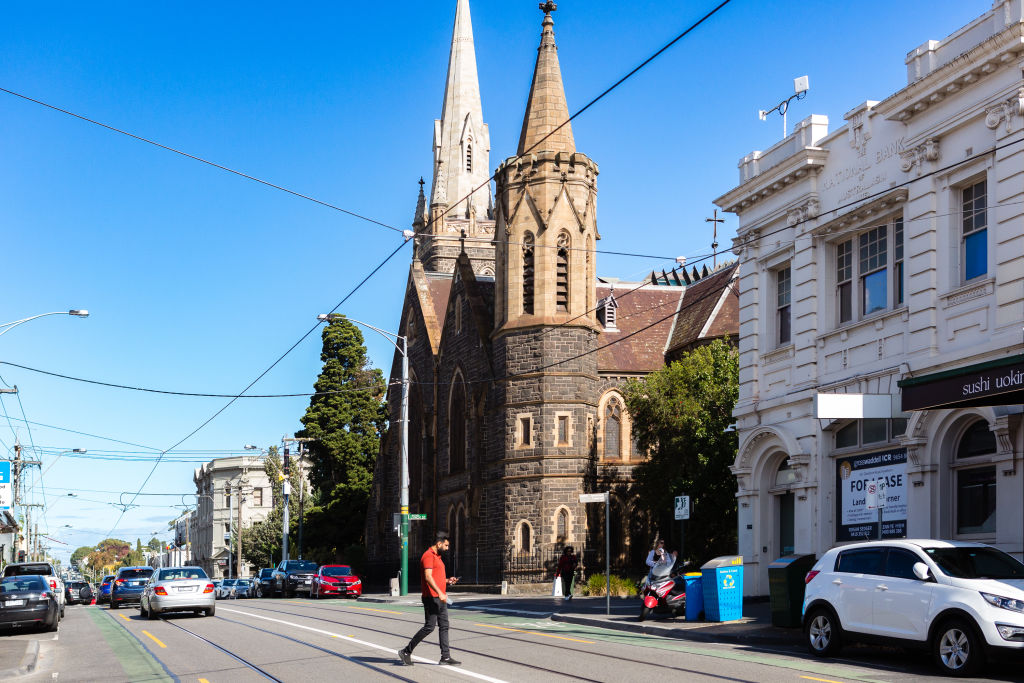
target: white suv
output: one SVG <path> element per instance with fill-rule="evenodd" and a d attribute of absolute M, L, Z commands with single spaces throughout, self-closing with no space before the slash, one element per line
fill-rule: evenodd
<path fill-rule="evenodd" d="M 929 648 L 937 665 L 947 674 L 966 677 L 983 666 L 987 647 L 1024 651 L 1024 564 L 1001 551 L 983 544 L 932 540 L 869 541 L 829 549 L 807 574 L 803 607 L 804 630 L 811 653 L 822 657 L 836 654 L 844 638 Z"/>

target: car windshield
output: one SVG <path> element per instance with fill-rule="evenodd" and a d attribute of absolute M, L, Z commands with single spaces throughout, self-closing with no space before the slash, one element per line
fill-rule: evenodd
<path fill-rule="evenodd" d="M 130 580 L 144 578 L 148 578 L 153 574 L 154 570 L 150 568 L 142 568 L 138 569 L 126 569 L 119 571 L 118 578 L 122 580 Z"/>
<path fill-rule="evenodd" d="M 69 588 L 80 589 L 85 587 L 89 584 L 79 581 L 74 581 L 69 584 Z"/>
<path fill-rule="evenodd" d="M 946 575 L 956 578 L 973 579 L 1024 579 L 1024 564 L 1003 552 L 994 548 L 984 547 L 951 547 L 947 548 L 924 548 L 924 552 L 933 560 Z"/>
<path fill-rule="evenodd" d="M 44 580 L 38 576 L 33 576 L 17 575 L 19 576 L 4 577 L 0 582 L 0 593 L 8 593 L 20 591 L 35 591 L 44 590 L 48 587 Z"/>
<path fill-rule="evenodd" d="M 200 567 L 188 567 L 184 568 L 173 568 L 160 570 L 157 581 L 193 579 L 203 579 L 208 578 L 206 574 Z"/>
<path fill-rule="evenodd" d="M 288 561 L 285 568 L 285 571 L 311 571 L 315 572 L 317 569 L 317 564 L 309 561 Z"/>
<path fill-rule="evenodd" d="M 352 575 L 351 567 L 344 566 L 342 567 L 326 567 L 322 568 L 321 573 L 325 576 L 329 576 L 333 577 L 340 576 L 348 576 Z"/>
<path fill-rule="evenodd" d="M 233 586 L 237 583 L 235 579 L 227 579 L 222 582 L 223 587 L 224 586 Z"/>
<path fill-rule="evenodd" d="M 271 576 L 274 570 L 272 569 L 263 569 L 260 574 L 260 578 L 267 578 Z"/>
<path fill-rule="evenodd" d="M 54 574 L 49 564 L 27 564 L 25 565 L 8 565 L 4 571 L 5 576 L 26 575 L 38 575 L 42 576 Z"/>

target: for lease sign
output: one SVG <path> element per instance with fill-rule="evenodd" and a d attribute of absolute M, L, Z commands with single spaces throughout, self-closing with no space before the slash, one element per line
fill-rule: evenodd
<path fill-rule="evenodd" d="M 837 522 L 836 541 L 845 541 L 873 539 L 878 537 L 878 509 L 870 508 L 868 492 L 871 487 L 884 492 L 885 498 L 882 510 L 882 538 L 902 538 L 906 536 L 907 503 L 906 490 L 906 472 L 907 454 L 906 449 L 901 448 L 875 453 L 840 457 L 836 459 L 836 518 Z"/>

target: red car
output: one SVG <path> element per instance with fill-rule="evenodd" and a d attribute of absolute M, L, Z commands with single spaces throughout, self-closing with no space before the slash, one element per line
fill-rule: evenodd
<path fill-rule="evenodd" d="M 315 599 L 333 596 L 343 596 L 360 597 L 362 592 L 362 582 L 352 571 L 351 567 L 346 565 L 322 565 L 312 581 L 310 596 Z"/>

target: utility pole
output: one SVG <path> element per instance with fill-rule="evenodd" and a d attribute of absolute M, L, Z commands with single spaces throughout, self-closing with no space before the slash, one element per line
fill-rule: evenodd
<path fill-rule="evenodd" d="M 241 536 L 242 522 L 242 507 L 243 501 L 241 483 L 241 479 L 238 491 L 238 508 L 237 527 L 235 535 L 236 539 L 236 565 L 235 578 L 241 578 L 241 554 L 242 540 Z"/>
<path fill-rule="evenodd" d="M 229 488 L 229 506 L 228 529 L 228 546 L 229 554 L 227 572 L 227 578 L 233 578 L 232 575 L 232 552 L 233 548 L 232 543 L 233 534 L 232 531 L 234 504 L 235 499 L 238 494 Z M 228 485 L 230 488 L 230 483 Z"/>
<path fill-rule="evenodd" d="M 290 460 L 289 443 L 296 442 L 300 444 L 316 440 L 312 438 L 281 438 L 284 445 L 283 466 L 284 474 L 283 491 L 284 499 L 283 518 L 282 541 L 282 561 L 289 560 L 288 545 L 289 515 L 290 481 Z M 304 476 L 304 470 L 302 466 L 301 449 L 300 445 L 299 462 L 300 482 Z"/>

